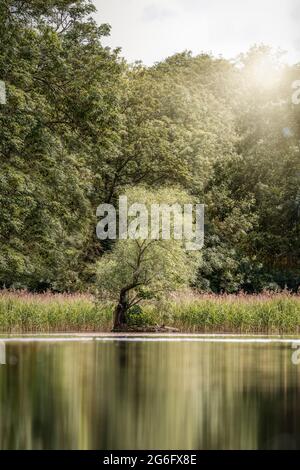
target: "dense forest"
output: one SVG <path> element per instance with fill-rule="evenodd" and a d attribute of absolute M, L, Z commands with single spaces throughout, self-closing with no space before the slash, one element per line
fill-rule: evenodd
<path fill-rule="evenodd" d="M 113 202 L 128 187 L 148 186 L 152 190 L 174 187 L 184 190 L 205 205 L 205 242 L 194 283 L 197 289 L 208 292 L 257 292 L 267 289 L 298 289 L 300 284 L 300 106 L 293 102 L 293 82 L 300 79 L 300 65 L 286 65 L 282 54 L 263 45 L 258 45 L 231 61 L 205 53 L 194 56 L 186 50 L 148 68 L 141 63 L 129 64 L 122 58 L 122 51 L 103 47 L 103 38 L 111 33 L 109 25 L 97 25 L 93 19 L 94 7 L 89 0 L 0 0 L 0 78 L 6 85 L 7 103 L 0 106 L 0 286 L 38 291 L 87 291 L 94 286 L 97 262 L 110 247 L 96 238 L 96 209 L 99 204 Z"/>

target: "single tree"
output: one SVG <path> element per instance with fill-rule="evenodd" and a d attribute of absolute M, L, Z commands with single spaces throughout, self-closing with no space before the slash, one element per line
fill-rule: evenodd
<path fill-rule="evenodd" d="M 148 238 L 136 237 L 136 239 L 117 240 L 114 244 L 112 251 L 104 255 L 98 263 L 98 283 L 100 291 L 107 293 L 117 302 L 114 315 L 114 330 L 126 327 L 128 310 L 135 305 L 139 304 L 142 300 L 157 298 L 171 291 L 188 286 L 194 280 L 199 262 L 199 251 L 187 251 L 185 245 L 186 239 L 178 240 L 174 238 L 174 232 L 171 227 L 171 239 L 151 239 L 150 233 Z M 153 192 L 140 187 L 125 192 L 129 203 L 135 202 L 144 204 L 150 211 L 150 204 L 173 204 L 187 202 L 188 195 L 181 190 L 163 189 Z"/>

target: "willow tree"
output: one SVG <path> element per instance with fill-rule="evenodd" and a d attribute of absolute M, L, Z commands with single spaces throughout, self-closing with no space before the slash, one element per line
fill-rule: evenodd
<path fill-rule="evenodd" d="M 174 229 L 175 211 L 170 224 L 170 239 L 162 239 L 161 227 L 154 227 L 158 234 L 157 238 L 153 238 L 153 226 L 149 228 L 148 236 L 142 235 L 142 227 L 137 225 L 137 219 L 129 221 L 128 234 L 132 228 L 132 223 L 137 229 L 135 238 L 119 239 L 114 243 L 113 249 L 102 257 L 98 264 L 98 284 L 100 292 L 106 293 L 117 302 L 114 315 L 114 330 L 126 327 L 128 310 L 135 305 L 146 299 L 160 298 L 170 292 L 187 286 L 194 280 L 199 262 L 199 251 L 186 251 L 187 243 L 191 240 L 186 238 L 177 239 Z M 129 204 L 134 203 L 143 204 L 150 213 L 152 205 L 166 204 L 173 207 L 190 201 L 188 194 L 178 189 L 161 189 L 153 192 L 142 187 L 125 191 Z"/>

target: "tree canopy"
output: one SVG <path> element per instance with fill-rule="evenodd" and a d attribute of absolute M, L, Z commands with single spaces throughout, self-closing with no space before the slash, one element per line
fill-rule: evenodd
<path fill-rule="evenodd" d="M 292 83 L 300 78 L 300 65 L 286 65 L 283 58 L 266 46 L 256 46 L 233 62 L 207 54 L 194 55 L 187 51 L 176 54 L 149 68 L 140 63 L 128 65 L 119 52 L 103 46 L 102 39 L 111 32 L 108 24 L 97 25 L 93 19 L 94 5 L 89 0 L 29 0 L 0 0 L 0 79 L 6 84 L 7 102 L 0 105 L 0 285 L 38 291 L 48 289 L 59 291 L 86 290 L 96 285 L 98 264 L 109 255 L 112 261 L 120 247 L 96 240 L 96 207 L 102 203 L 114 203 L 127 188 L 142 185 L 153 192 L 174 187 L 186 192 L 206 207 L 205 244 L 193 285 L 201 290 L 218 292 L 257 291 L 267 288 L 300 288 L 300 107 L 292 101 Z M 130 247 L 133 256 L 137 248 Z"/>

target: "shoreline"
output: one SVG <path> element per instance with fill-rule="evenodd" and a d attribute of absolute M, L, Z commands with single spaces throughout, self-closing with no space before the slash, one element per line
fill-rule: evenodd
<path fill-rule="evenodd" d="M 122 333 L 118 332 L 114 333 L 95 332 L 91 333 L 80 333 L 61 332 L 57 333 L 0 333 L 0 341 L 14 341 L 18 342 L 37 341 L 79 341 L 96 340 L 100 341 L 111 340 L 132 340 L 136 339 L 143 340 L 153 340 L 180 341 L 191 340 L 207 342 L 285 342 L 300 342 L 300 334 L 278 334 L 274 333 L 270 334 L 260 333 L 255 334 L 229 333 L 149 333 L 138 332 Z"/>

